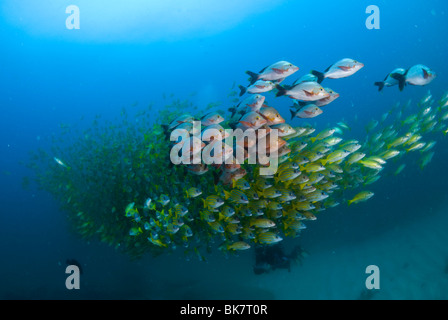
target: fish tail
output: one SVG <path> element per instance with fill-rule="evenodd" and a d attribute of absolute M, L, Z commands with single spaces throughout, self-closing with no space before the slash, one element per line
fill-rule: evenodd
<path fill-rule="evenodd" d="M 227 109 L 231 112 L 231 117 L 232 119 L 235 114 L 236 112 L 237 111 L 235 107 Z"/>
<path fill-rule="evenodd" d="M 355 201 L 353 200 L 349 200 L 348 202 L 348 206 L 349 206 Z"/>
<path fill-rule="evenodd" d="M 275 87 L 278 91 L 276 94 L 276 97 L 280 97 L 281 96 L 286 95 L 287 89 L 278 84 L 276 84 Z"/>
<path fill-rule="evenodd" d="M 250 76 L 250 79 L 249 80 L 251 85 L 257 81 L 259 77 L 260 76 L 256 73 L 249 71 L 244 72 Z"/>
<path fill-rule="evenodd" d="M 226 201 L 230 196 L 230 193 L 225 190 L 223 190 L 224 192 L 225 197 Z"/>
<path fill-rule="evenodd" d="M 319 84 L 324 80 L 325 76 L 325 74 L 321 72 L 315 70 L 311 70 L 311 72 L 310 73 L 314 75 L 318 78 L 317 81 Z"/>
<path fill-rule="evenodd" d="M 201 198 L 202 202 L 203 200 L 204 208 L 207 208 L 205 199 Z"/>
<path fill-rule="evenodd" d="M 298 111 L 296 110 L 290 109 L 291 115 L 291 120 L 294 119 Z"/>
<path fill-rule="evenodd" d="M 312 137 L 311 139 L 310 137 L 310 141 L 313 143 L 318 139 L 316 137 Z"/>
<path fill-rule="evenodd" d="M 240 90 L 240 94 L 239 95 L 240 97 L 245 94 L 247 89 L 243 86 L 241 85 L 238 86 Z"/>
<path fill-rule="evenodd" d="M 163 133 L 167 141 L 168 140 L 169 140 L 170 137 L 169 126 L 165 124 L 162 124 L 161 126 L 163 130 Z"/>
<path fill-rule="evenodd" d="M 238 122 L 230 122 L 229 120 L 228 125 L 231 129 L 236 129 L 236 125 L 237 127 Z"/>
<path fill-rule="evenodd" d="M 384 87 L 384 82 L 375 82 L 374 85 L 377 86 L 378 86 L 378 91 L 381 92 Z"/>
<path fill-rule="evenodd" d="M 402 92 L 406 84 L 405 77 L 406 73 L 404 74 L 394 73 L 390 74 L 391 77 L 399 82 L 399 90 Z"/>
<path fill-rule="evenodd" d="M 306 106 L 307 104 L 307 102 L 302 101 L 298 101 L 297 105 L 295 105 L 299 107 L 297 108 L 300 109 Z"/>
<path fill-rule="evenodd" d="M 324 167 L 326 164 L 327 164 L 328 160 L 322 159 L 321 158 L 321 162 Z"/>

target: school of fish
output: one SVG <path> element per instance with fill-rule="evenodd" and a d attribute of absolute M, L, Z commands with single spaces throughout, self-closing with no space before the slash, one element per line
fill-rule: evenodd
<path fill-rule="evenodd" d="M 263 93 L 273 91 L 276 97 L 286 96 L 293 104 L 291 117 L 310 118 L 322 114 L 322 108 L 339 97 L 338 93 L 319 84 L 326 78 L 335 79 L 352 76 L 365 65 L 353 59 L 342 59 L 321 72 L 314 71 L 299 78 L 290 85 L 282 84 L 300 69 L 288 61 L 276 62 L 257 73 L 248 71 L 249 85 L 240 87 L 240 97 L 236 106 L 203 114 L 188 101 L 175 100 L 157 113 L 151 109 L 135 114 L 131 122 L 125 109 L 121 113 L 121 125 L 100 126 L 97 118 L 91 128 L 83 131 L 69 148 L 62 137 L 54 138 L 52 151 L 39 150 L 33 154 L 30 166 L 35 172 L 38 185 L 55 196 L 76 232 L 86 239 L 99 239 L 136 258 L 148 253 L 158 255 L 181 247 L 188 259 L 196 255 L 201 261 L 214 246 L 226 253 L 233 253 L 259 246 L 276 244 L 286 237 L 298 237 L 310 221 L 316 220 L 323 211 L 341 204 L 350 205 L 366 201 L 375 195 L 367 188 L 380 179 L 382 170 L 393 160 L 398 175 L 406 168 L 399 160 L 411 153 L 419 154 L 422 169 L 433 159 L 437 133 L 447 133 L 448 107 L 448 93 L 436 102 L 429 92 L 416 106 L 410 101 L 404 105 L 397 104 L 378 120 L 373 120 L 366 125 L 367 137 L 357 140 L 343 140 L 344 133 L 351 128 L 342 121 L 318 133 L 312 126 L 291 126 L 272 105 L 278 98 L 268 102 Z M 262 141 L 268 155 L 278 160 L 278 169 L 270 175 L 260 175 L 260 169 L 269 165 L 256 158 L 256 164 L 247 164 L 247 153 L 252 146 L 258 146 Z M 255 130 L 255 139 L 241 145 L 224 143 L 228 135 L 227 129 Z M 174 164 L 169 157 L 175 147 L 181 163 Z M 412 80 L 400 78 L 395 70 L 390 77 L 398 83 Z M 62 128 L 66 135 L 75 136 L 73 128 Z M 199 155 L 199 163 L 184 164 Z M 193 134 L 196 122 L 200 122 L 199 133 Z M 237 151 L 245 155 L 242 162 L 237 159 Z M 409 70 L 400 74 L 410 77 L 414 71 Z M 186 135 L 173 137 L 173 132 L 181 132 Z M 155 123 L 148 129 L 147 122 L 155 119 Z M 273 130 L 278 134 L 271 138 Z"/>

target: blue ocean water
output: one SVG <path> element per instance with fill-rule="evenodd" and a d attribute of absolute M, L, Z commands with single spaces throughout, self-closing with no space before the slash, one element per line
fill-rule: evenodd
<path fill-rule="evenodd" d="M 300 76 L 313 69 L 322 71 L 336 61 L 348 57 L 362 61 L 366 66 L 350 78 L 324 81 L 342 96 L 326 108 L 321 116 L 306 122 L 323 129 L 343 119 L 352 125 L 352 138 L 365 136 L 365 125 L 373 118 L 379 119 L 396 102 L 404 103 L 410 99 L 416 104 L 428 91 L 438 100 L 447 89 L 446 38 L 448 5 L 444 0 L 412 1 L 321 1 L 317 4 L 303 1 L 228 1 L 169 1 L 156 5 L 141 1 L 131 1 L 125 6 L 119 2 L 56 1 L 34 4 L 5 0 L 0 5 L 1 46 L 0 51 L 0 168 L 0 247 L 2 253 L 0 299 L 237 299 L 356 298 L 349 289 L 354 286 L 363 287 L 365 272 L 355 267 L 360 283 L 335 284 L 329 281 L 321 292 L 287 291 L 281 284 L 305 272 L 297 265 L 292 270 L 259 276 L 252 274 L 253 252 L 243 252 L 236 257 L 225 258 L 217 252 L 209 258 L 209 262 L 185 261 L 175 254 L 156 258 L 147 257 L 133 261 L 104 244 L 84 241 L 70 232 L 66 215 L 51 196 L 32 184 L 24 190 L 21 179 L 34 175 L 25 165 L 30 150 L 51 147 L 51 135 L 59 132 L 61 123 L 74 124 L 88 125 L 96 115 L 112 120 L 119 117 L 122 107 L 138 103 L 135 108 L 164 105 L 163 94 L 172 94 L 181 99 L 190 99 L 205 110 L 208 102 L 225 101 L 233 83 L 247 84 L 246 70 L 257 71 L 276 61 L 288 60 L 300 67 Z M 348 208 L 345 204 L 327 211 L 308 226 L 300 238 L 284 240 L 288 245 L 301 244 L 311 255 L 303 264 L 313 264 L 314 257 L 364 243 L 375 245 L 376 238 L 387 233 L 391 242 L 400 238 L 400 229 L 414 221 L 418 224 L 437 219 L 439 226 L 448 223 L 438 213 L 447 210 L 447 141 L 440 135 L 433 160 L 423 171 L 418 168 L 416 156 L 408 155 L 406 170 L 398 177 L 386 175 L 371 187 L 376 196 L 366 203 Z M 437 78 L 426 87 L 409 86 L 401 93 L 395 86 L 379 93 L 373 83 L 381 80 L 396 67 L 406 68 L 419 63 L 427 65 L 437 73 Z M 385 298 L 448 298 L 448 292 L 435 293 L 421 289 L 421 283 L 408 283 L 416 295 L 410 296 L 392 289 L 385 280 L 378 296 L 385 291 Z M 83 264 L 82 289 L 69 291 L 65 287 L 65 260 L 73 257 Z M 372 3 L 380 9 L 380 30 L 366 29 L 366 8 Z M 66 29 L 66 6 L 77 5 L 80 11 L 80 30 Z M 274 106 L 289 120 L 288 101 L 278 99 Z M 446 281 L 442 266 L 434 282 Z M 434 257 L 438 261 L 448 260 L 447 255 Z M 302 120 L 294 119 L 291 123 L 299 126 Z M 375 262 L 367 259 L 364 267 Z"/>

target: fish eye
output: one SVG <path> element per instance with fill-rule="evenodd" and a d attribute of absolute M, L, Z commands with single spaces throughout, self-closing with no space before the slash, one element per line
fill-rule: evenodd
<path fill-rule="evenodd" d="M 257 116 L 256 119 L 257 120 L 261 119 Z"/>

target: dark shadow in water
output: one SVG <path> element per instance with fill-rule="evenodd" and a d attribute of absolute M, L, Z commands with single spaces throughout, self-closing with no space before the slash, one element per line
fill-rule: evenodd
<path fill-rule="evenodd" d="M 82 266 L 77 260 L 73 259 L 68 259 L 66 260 L 66 264 L 67 266 L 72 265 L 74 265 L 78 267 L 81 275 L 82 273 L 83 275 L 83 271 Z"/>
<path fill-rule="evenodd" d="M 255 264 L 253 268 L 254 273 L 258 275 L 260 274 L 267 273 L 274 271 L 278 269 L 286 269 L 291 273 L 291 263 L 298 263 L 302 265 L 304 257 L 308 256 L 307 255 L 306 251 L 297 244 L 289 254 L 285 253 L 283 246 L 280 244 L 275 245 L 267 246 L 261 246 L 255 247 Z"/>
<path fill-rule="evenodd" d="M 369 300 L 373 299 L 373 298 L 377 292 L 377 290 L 371 289 L 370 290 L 365 288 L 361 291 L 361 292 L 357 300 Z"/>

